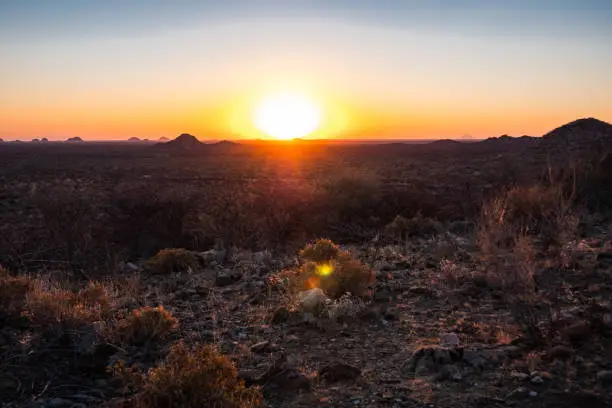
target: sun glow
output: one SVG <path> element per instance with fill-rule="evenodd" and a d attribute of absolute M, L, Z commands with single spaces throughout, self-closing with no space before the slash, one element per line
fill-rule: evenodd
<path fill-rule="evenodd" d="M 295 93 L 281 93 L 273 95 L 267 97 L 258 103 L 253 113 L 253 123 L 259 130 L 277 139 L 286 140 L 307 136 L 313 132 L 319 127 L 321 120 L 321 112 L 317 104 L 307 97 L 303 95 Z"/>

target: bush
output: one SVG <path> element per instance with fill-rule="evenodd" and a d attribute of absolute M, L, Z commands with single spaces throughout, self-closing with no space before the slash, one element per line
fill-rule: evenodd
<path fill-rule="evenodd" d="M 118 327 L 118 333 L 120 340 L 123 344 L 138 345 L 163 340 L 178 329 L 178 320 L 169 313 L 163 306 L 153 308 L 149 307 L 133 310 L 131 314 L 125 319 L 120 321 Z"/>
<path fill-rule="evenodd" d="M 538 253 L 553 255 L 554 259 L 560 259 L 567 244 L 577 236 L 578 219 L 572 212 L 572 197 L 567 195 L 559 185 L 537 185 L 529 187 L 514 187 L 483 205 L 478 234 L 478 243 L 486 262 L 493 267 L 487 274 L 506 287 L 516 287 L 520 289 L 534 290 L 534 277 Z"/>
<path fill-rule="evenodd" d="M 155 255 L 147 261 L 147 265 L 152 272 L 162 274 L 168 274 L 176 272 L 182 272 L 189 271 L 196 268 L 199 264 L 198 259 L 194 253 L 185 249 L 178 248 L 176 249 L 165 249 L 161 250 Z"/>
<path fill-rule="evenodd" d="M 385 227 L 385 234 L 391 237 L 402 240 L 412 237 L 428 237 L 438 235 L 442 230 L 442 224 L 428 217 L 423 217 L 419 212 L 417 215 L 409 219 L 406 218 L 400 215 L 397 215 L 394 220 Z"/>
<path fill-rule="evenodd" d="M 214 408 L 252 408 L 260 406 L 263 399 L 259 390 L 255 388 L 246 388 L 242 381 L 238 379 L 237 370 L 227 357 L 221 355 L 211 346 L 202 346 L 191 349 L 187 348 L 183 343 L 179 342 L 173 346 L 165 362 L 159 366 L 150 370 L 144 377 L 142 383 L 142 390 L 135 399 L 135 406 L 142 408 L 163 408 L 172 407 L 195 408 L 207 407 Z"/>
<path fill-rule="evenodd" d="M 11 276 L 5 268 L 0 267 L 0 321 L 14 321 L 20 318 L 26 307 L 26 299 L 27 295 L 34 287 L 36 282 L 31 277 L 25 276 Z"/>
<path fill-rule="evenodd" d="M 305 261 L 298 269 L 281 272 L 278 279 L 291 289 L 305 290 L 317 287 L 322 289 L 329 297 L 337 299 L 348 293 L 358 296 L 363 296 L 367 294 L 370 286 L 374 284 L 375 278 L 373 271 L 356 260 L 347 252 L 342 250 L 330 240 L 320 239 L 314 243 L 307 245 L 299 254 Z"/>

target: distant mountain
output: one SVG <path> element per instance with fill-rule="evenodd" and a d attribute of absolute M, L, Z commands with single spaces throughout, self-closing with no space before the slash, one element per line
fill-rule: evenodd
<path fill-rule="evenodd" d="M 157 144 L 156 146 L 165 150 L 180 151 L 191 151 L 201 149 L 204 145 L 194 136 L 189 134 L 183 133 L 173 140 L 163 143 Z"/>
<path fill-rule="evenodd" d="M 3 143 L 4 141 L 1 137 L 0 139 L 0 143 Z"/>
<path fill-rule="evenodd" d="M 43 138 L 39 141 L 42 143 L 47 143 L 49 142 L 47 138 Z"/>
<path fill-rule="evenodd" d="M 40 143 L 40 140 L 36 138 L 34 139 L 33 140 L 32 138 L 31 143 Z"/>
<path fill-rule="evenodd" d="M 71 137 L 66 140 L 66 142 L 73 143 L 79 143 L 84 142 L 82 138 L 78 137 Z"/>
<path fill-rule="evenodd" d="M 169 141 L 170 139 L 166 137 L 161 137 L 157 140 L 161 142 Z"/>
<path fill-rule="evenodd" d="M 130 142 L 140 142 L 141 140 L 140 138 L 136 137 L 131 137 L 127 140 Z"/>

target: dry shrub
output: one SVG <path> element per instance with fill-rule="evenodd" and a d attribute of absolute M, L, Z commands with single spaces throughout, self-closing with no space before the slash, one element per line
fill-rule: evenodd
<path fill-rule="evenodd" d="M 25 310 L 26 304 L 26 298 L 28 293 L 33 290 L 36 283 L 34 279 L 28 276 L 11 276 L 5 268 L 0 267 L 0 321 L 17 321 Z"/>
<path fill-rule="evenodd" d="M 354 258 L 347 252 L 342 250 L 330 240 L 322 239 L 306 246 L 300 253 L 301 258 L 306 261 L 298 268 L 281 272 L 274 279 L 290 292 L 311 289 L 316 287 L 320 288 L 331 298 L 338 299 L 347 293 L 357 296 L 363 296 L 368 293 L 370 286 L 374 284 L 375 278 L 374 272 Z"/>
<path fill-rule="evenodd" d="M 478 242 L 484 258 L 489 267 L 488 275 L 505 287 L 519 287 L 523 289 L 534 289 L 534 278 L 537 254 L 551 255 L 556 259 L 560 259 L 566 245 L 577 236 L 578 220 L 572 210 L 572 196 L 566 194 L 560 185 L 536 185 L 529 187 L 514 187 L 483 205 L 478 234 Z"/>
<path fill-rule="evenodd" d="M 180 248 L 175 248 L 171 249 L 165 249 L 161 250 L 146 262 L 151 272 L 161 274 L 168 274 L 176 272 L 183 272 L 195 269 L 199 264 L 198 258 L 193 252 Z"/>
<path fill-rule="evenodd" d="M 386 225 L 384 231 L 386 235 L 392 238 L 403 240 L 413 237 L 426 237 L 438 235 L 442 230 L 442 224 L 437 221 L 427 217 L 423 217 L 419 212 L 417 215 L 409 219 L 406 218 L 400 215 L 397 215 L 392 222 Z"/>
<path fill-rule="evenodd" d="M 162 306 L 158 307 L 147 307 L 134 310 L 124 319 L 119 322 L 117 330 L 118 337 L 123 344 L 138 345 L 164 340 L 177 330 L 179 321 Z"/>
<path fill-rule="evenodd" d="M 34 325 L 44 328 L 55 329 L 70 329 L 83 327 L 93 322 L 102 320 L 109 314 L 111 303 L 105 288 L 101 283 L 90 282 L 87 286 L 76 293 L 72 291 L 51 286 L 48 282 L 37 281 L 26 297 L 26 309 L 24 313 Z"/>
<path fill-rule="evenodd" d="M 143 408 L 163 408 L 172 407 L 195 408 L 207 407 L 212 408 L 252 408 L 259 407 L 264 399 L 258 389 L 245 387 L 243 382 L 238 377 L 237 370 L 227 357 L 220 354 L 211 346 L 207 345 L 190 349 L 180 342 L 173 346 L 165 362 L 159 366 L 150 370 L 142 379 L 142 390 L 136 397 L 134 402 L 136 407 Z"/>

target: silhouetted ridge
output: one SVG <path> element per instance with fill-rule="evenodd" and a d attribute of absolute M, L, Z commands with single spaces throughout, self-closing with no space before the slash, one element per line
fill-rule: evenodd
<path fill-rule="evenodd" d="M 73 143 L 78 143 L 83 142 L 83 139 L 79 137 L 71 137 L 66 140 L 66 142 Z"/>
<path fill-rule="evenodd" d="M 607 136 L 612 135 L 612 125 L 606 122 L 593 118 L 585 118 L 583 119 L 579 119 L 559 127 L 549 132 L 542 137 L 547 138 L 556 137 L 565 139 L 577 137 L 590 137 Z"/>
<path fill-rule="evenodd" d="M 130 142 L 140 142 L 141 140 L 140 138 L 136 137 L 132 137 L 127 140 Z"/>
<path fill-rule="evenodd" d="M 157 145 L 164 149 L 173 150 L 183 151 L 196 150 L 201 148 L 204 144 L 199 141 L 195 136 L 189 134 L 183 133 L 173 140 L 163 143 Z"/>

